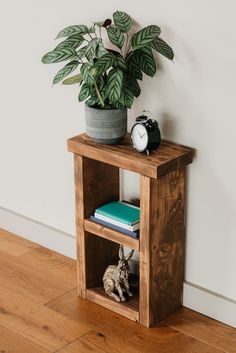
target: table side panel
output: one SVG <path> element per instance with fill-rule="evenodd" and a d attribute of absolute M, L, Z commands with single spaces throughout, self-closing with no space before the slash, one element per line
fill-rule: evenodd
<path fill-rule="evenodd" d="M 141 175 L 140 182 L 140 210 L 141 214 L 140 223 L 140 283 L 140 323 L 148 328 L 150 325 L 150 314 L 151 310 L 150 305 L 150 248 L 151 217 L 151 209 L 156 205 L 152 205 L 152 208 L 150 203 L 151 197 L 151 180 L 155 180 L 150 178 L 146 176 Z"/>
<path fill-rule="evenodd" d="M 86 281 L 85 258 L 85 234 L 83 225 L 84 209 L 84 204 L 83 181 L 83 157 L 78 155 L 74 154 L 74 171 L 75 193 L 75 198 L 76 220 L 76 238 L 77 260 L 77 272 L 78 294 L 80 297 L 85 298 L 86 296 Z"/>
<path fill-rule="evenodd" d="M 157 180 L 151 179 L 151 198 L 150 202 L 151 206 L 150 219 L 150 276 L 150 319 L 151 325 L 157 323 L 176 310 L 182 305 L 182 297 L 184 274 L 185 228 L 185 168 L 180 169 L 172 172 Z"/>
<path fill-rule="evenodd" d="M 76 219 L 77 247 L 78 281 L 78 291 L 80 296 L 85 297 L 87 288 L 101 284 L 102 275 L 107 265 L 116 263 L 118 258 L 118 244 L 109 241 L 103 238 L 99 238 L 92 234 L 84 231 L 84 219 L 89 217 L 94 211 L 98 207 L 110 201 L 119 200 L 119 168 L 94 160 L 79 156 L 80 155 L 74 155 L 76 203 Z"/>

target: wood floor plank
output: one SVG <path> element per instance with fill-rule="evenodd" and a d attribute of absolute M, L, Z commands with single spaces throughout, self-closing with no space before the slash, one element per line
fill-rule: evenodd
<path fill-rule="evenodd" d="M 158 347 L 158 353 L 175 353 L 179 352 L 188 353 L 216 353 L 221 351 L 197 340 L 190 336 L 185 335 L 166 325 L 159 327 L 148 329 L 121 316 L 88 301 L 79 299 L 77 295 L 76 291 L 72 291 L 49 303 L 48 306 L 74 320 L 85 324 L 93 328 L 93 332 L 88 333 L 79 340 L 85 342 L 95 345 L 108 352 L 146 353 L 156 352 L 156 347 Z"/>
<path fill-rule="evenodd" d="M 37 304 L 22 296 L 15 293 L 11 290 L 5 288 L 1 288 L 0 295 L 0 324 L 5 327 L 17 333 L 30 340 L 49 351 L 53 352 L 59 349 L 90 331 L 91 328 L 80 322 L 75 322 L 68 318 L 41 304 Z"/>
<path fill-rule="evenodd" d="M 50 271 L 50 267 L 48 268 L 48 272 L 44 271 L 45 272 L 41 271 L 40 266 L 38 268 L 33 266 L 31 261 L 30 263 L 25 262 L 25 264 L 21 262 L 20 256 L 16 258 L 13 256 L 4 253 L 0 250 L 0 287 L 4 286 L 15 291 L 17 293 L 23 295 L 37 303 L 46 303 L 66 292 L 71 289 L 76 285 L 73 283 L 69 286 L 66 282 L 60 281 L 60 276 L 53 275 L 53 271 Z"/>
<path fill-rule="evenodd" d="M 15 236 L 14 234 L 0 228 L 0 247 L 1 251 L 14 256 L 18 256 L 32 249 L 39 248 L 40 246 L 27 240 L 20 237 Z"/>
<path fill-rule="evenodd" d="M 0 352 L 3 353 L 49 353 L 43 348 L 42 348 L 36 344 L 28 340 L 22 336 L 15 333 L 8 329 L 0 325 Z"/>
<path fill-rule="evenodd" d="M 183 308 L 167 318 L 164 322 L 170 326 L 183 333 L 189 335 L 210 345 L 217 348 L 229 353 L 236 353 L 236 329 L 205 316 L 186 308 Z"/>
<path fill-rule="evenodd" d="M 124 329 L 141 328 L 142 326 L 136 324 L 114 312 L 104 308 L 101 306 L 91 302 L 87 300 L 83 300 L 79 299 L 77 292 L 77 288 L 71 291 L 45 305 L 75 321 L 78 321 L 88 325 L 94 330 L 99 330 L 102 332 L 106 331 L 113 332 L 113 330 L 117 330 L 117 323 L 119 320 L 119 328 L 121 325 Z M 107 323 L 109 318 L 109 324 Z"/>
<path fill-rule="evenodd" d="M 42 274 L 46 277 L 49 275 L 54 281 L 59 283 L 68 290 L 77 287 L 76 261 L 67 257 L 45 248 L 40 247 L 27 252 L 26 252 L 19 257 L 19 262 L 27 266 L 29 264 L 34 269 Z"/>
<path fill-rule="evenodd" d="M 159 326 L 155 333 L 148 337 L 143 333 L 139 333 L 131 334 L 129 331 L 121 336 L 119 332 L 114 332 L 111 334 L 105 334 L 95 331 L 90 332 L 81 338 L 81 341 L 85 343 L 91 343 L 107 352 L 118 353 L 124 352 L 129 353 L 175 353 L 179 352 L 184 353 L 222 353 L 222 351 L 216 349 L 189 336 L 187 336 L 167 326 Z"/>
<path fill-rule="evenodd" d="M 77 340 L 66 346 L 58 351 L 56 352 L 59 353 L 89 353 L 93 352 L 98 353 L 107 353 L 107 351 L 102 349 L 95 345 L 85 340 L 77 339 L 79 340 Z M 113 351 L 108 352 L 111 353 L 113 353 Z"/>

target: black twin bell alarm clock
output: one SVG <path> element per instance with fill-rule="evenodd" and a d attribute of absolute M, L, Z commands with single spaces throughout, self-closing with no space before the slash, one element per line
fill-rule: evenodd
<path fill-rule="evenodd" d="M 151 117 L 148 116 L 152 116 L 150 112 L 144 111 L 143 111 L 142 115 L 136 118 L 136 122 L 133 126 L 131 130 L 131 142 L 134 149 L 139 152 L 145 152 L 149 155 L 151 151 L 157 149 L 160 144 L 161 140 L 161 136 L 159 128 L 158 123 L 156 120 Z"/>

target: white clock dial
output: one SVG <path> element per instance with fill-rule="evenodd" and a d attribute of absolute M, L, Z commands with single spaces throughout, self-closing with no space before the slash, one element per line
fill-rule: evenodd
<path fill-rule="evenodd" d="M 132 130 L 131 136 L 133 144 L 134 147 L 137 151 L 142 152 L 147 148 L 148 142 L 148 136 L 146 128 L 141 124 L 135 124 Z"/>

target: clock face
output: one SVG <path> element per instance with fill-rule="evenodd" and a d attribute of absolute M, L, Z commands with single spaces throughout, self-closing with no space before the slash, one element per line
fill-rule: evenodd
<path fill-rule="evenodd" d="M 133 126 L 131 133 L 131 137 L 133 145 L 133 146 L 137 151 L 142 152 L 147 148 L 148 142 L 148 134 L 146 128 L 141 124 L 137 124 Z"/>

